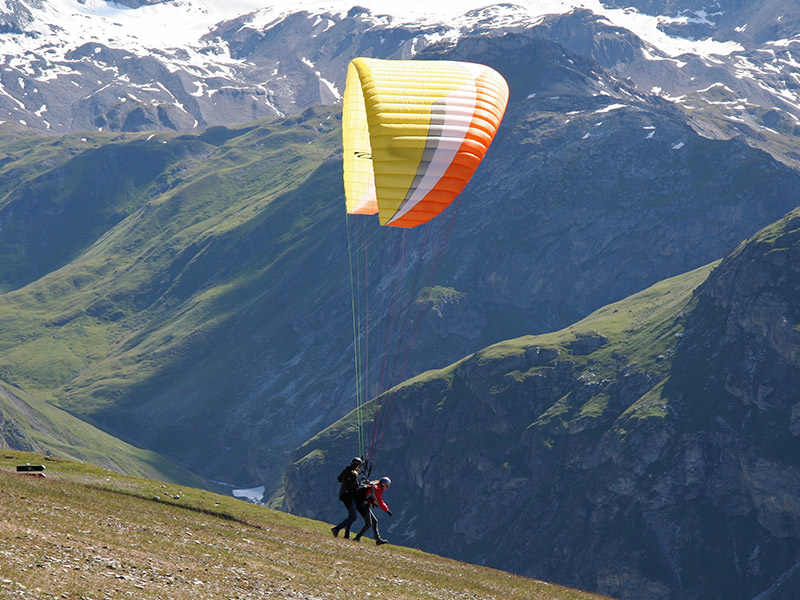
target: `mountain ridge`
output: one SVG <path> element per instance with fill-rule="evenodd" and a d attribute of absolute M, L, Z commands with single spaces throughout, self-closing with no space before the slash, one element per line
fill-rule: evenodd
<path fill-rule="evenodd" d="M 460 11 L 437 9 L 417 3 L 357 10 L 333 1 L 304 8 L 279 3 L 267 9 L 255 3 L 197 5 L 194 1 L 110 4 L 96 0 L 80 6 L 59 0 L 36 3 L 13 0 L 8 32 L 0 33 L 0 55 L 4 47 L 7 67 L 0 75 L 5 95 L 0 96 L 0 112 L 8 113 L 6 126 L 57 132 L 104 129 L 135 131 L 158 129 L 185 131 L 299 112 L 312 105 L 340 103 L 347 61 L 359 54 L 381 58 L 411 58 L 433 44 L 455 45 L 460 38 L 526 31 L 562 44 L 576 54 L 592 56 L 622 79 L 629 79 L 645 93 L 666 97 L 694 116 L 698 129 L 711 137 L 745 136 L 751 143 L 795 163 L 796 159 L 767 139 L 777 117 L 789 131 L 800 126 L 800 103 L 795 86 L 798 68 L 791 52 L 800 17 L 794 9 L 763 1 L 752 9 L 738 2 L 717 3 L 717 10 L 697 9 L 698 2 L 614 2 L 487 4 L 474 2 Z M 701 92 L 718 83 L 726 85 L 734 96 L 728 106 L 719 105 L 714 95 Z M 185 31 L 179 38 L 152 24 L 165 20 L 185 20 Z M 759 106 L 775 112 L 765 122 Z"/>
<path fill-rule="evenodd" d="M 392 407 L 378 463 L 405 488 L 395 493 L 408 509 L 394 535 L 426 541 L 426 546 L 488 564 L 513 565 L 512 570 L 595 589 L 620 598 L 791 598 L 796 586 L 796 550 L 800 544 L 800 509 L 794 499 L 800 482 L 796 390 L 800 375 L 800 315 L 797 311 L 800 212 L 795 210 L 740 245 L 720 262 L 671 279 L 601 310 L 560 332 L 514 339 L 491 346 L 452 365 L 408 381 L 375 402 Z M 297 449 L 287 473 L 285 506 L 290 512 L 326 518 L 320 497 L 331 492 L 318 484 L 355 442 L 352 414 Z M 507 519 L 486 519 L 497 511 Z M 494 538 L 491 548 L 479 541 Z"/>
<path fill-rule="evenodd" d="M 3 297 L 0 366 L 5 379 L 133 443 L 163 453 L 216 481 L 228 476 L 237 487 L 278 487 L 289 451 L 349 411 L 353 377 L 346 237 L 341 186 L 339 112 L 320 106 L 293 117 L 194 134 L 104 132 L 55 138 L 26 137 L 12 140 L 0 178 L 9 184 L 0 212 Z M 638 93 L 589 59 L 576 57 L 552 42 L 509 33 L 503 37 L 466 39 L 453 49 L 431 48 L 425 57 L 487 60 L 502 70 L 514 89 L 506 118 L 485 161 L 459 201 L 458 218 L 446 251 L 421 250 L 424 231 L 408 231 L 409 260 L 441 263 L 432 285 L 455 290 L 446 304 L 411 297 L 420 326 L 407 366 L 388 374 L 387 385 L 514 335 L 564 327 L 587 313 L 657 281 L 712 260 L 797 204 L 800 175 L 740 141 L 708 140 L 697 136 L 673 105 Z M 386 281 L 399 268 L 386 253 L 374 252 L 371 272 L 384 275 L 372 284 L 385 295 Z M 101 221 L 72 216 L 100 198 L 107 198 Z M 392 232 L 365 221 L 365 234 L 378 249 Z M 71 245 L 41 243 L 35 238 L 50 230 L 68 233 Z M 248 459 L 231 469 L 229 458 L 215 447 Z M 29 206 L 50 206 L 46 219 L 29 213 Z M 499 65 L 503 56 L 515 56 L 517 67 Z M 33 359 L 46 348 L 57 360 Z M 308 363 L 317 367 L 314 378 L 304 376 Z M 375 333 L 388 316 L 375 314 Z"/>
<path fill-rule="evenodd" d="M 369 220 L 358 222 L 370 246 L 371 340 L 379 340 L 394 302 L 412 309 L 406 324 L 413 340 L 389 346 L 387 378 L 370 375 L 369 397 L 395 386 L 424 405 L 423 417 L 396 403 L 417 450 L 391 427 L 383 448 L 396 466 L 391 535 L 585 587 L 632 598 L 790 598 L 796 565 L 796 407 L 788 390 L 796 381 L 796 208 L 800 195 L 795 40 L 771 38 L 769 19 L 745 24 L 734 1 L 722 16 L 686 3 L 650 3 L 658 17 L 602 6 L 549 15 L 502 4 L 437 22 L 362 9 L 238 14 L 208 32 L 188 1 L 121 8 L 86 0 L 86 39 L 63 39 L 44 56 L 34 47 L 46 37 L 0 35 L 5 54 L 0 109 L 10 113 L 0 128 L 0 366 L 5 433 L 12 442 L 114 462 L 121 470 L 187 467 L 207 479 L 245 487 L 264 486 L 271 501 L 301 512 L 337 505 L 328 466 L 351 457 L 352 398 L 355 381 L 338 107 L 334 104 L 352 55 L 485 61 L 506 76 L 512 91 L 508 112 L 488 155 L 459 200 L 431 228 L 405 232 L 406 257 L 436 274 L 399 301 L 388 293 L 401 270 L 389 251 L 400 235 Z M 149 14 L 178 10 L 187 21 L 173 43 L 157 48 L 91 37 L 98 6 L 118 20 L 117 33 Z M 27 427 L 14 407 L 23 401 L 41 411 L 44 436 Z M 113 435 L 152 454 L 115 444 L 112 458 L 97 437 Z M 427 246 L 425 236 L 452 226 L 445 245 Z M 95 130 L 55 136 L 54 125 Z M 65 14 L 58 35 L 67 35 L 73 13 Z M 42 11 L 75 3 L 37 3 Z M 708 264 L 727 256 L 707 279 Z"/>

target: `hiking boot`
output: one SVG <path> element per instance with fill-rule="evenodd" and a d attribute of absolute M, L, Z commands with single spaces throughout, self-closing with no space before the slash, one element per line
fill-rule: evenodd
<path fill-rule="evenodd" d="M 380 545 L 388 543 L 387 539 L 379 538 L 376 540 L 376 545 Z"/>
<path fill-rule="evenodd" d="M 360 542 L 360 537 L 362 537 L 358 535 L 352 539 L 354 540 L 352 541 L 356 542 Z"/>
<path fill-rule="evenodd" d="M 331 528 L 331 531 L 334 537 L 338 537 L 339 532 L 339 528 L 335 526 Z"/>

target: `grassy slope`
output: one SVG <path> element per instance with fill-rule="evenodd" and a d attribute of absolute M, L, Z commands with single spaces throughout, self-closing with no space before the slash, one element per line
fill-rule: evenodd
<path fill-rule="evenodd" d="M 86 464 L 4 449 L 0 457 L 0 595 L 31 599 L 58 597 L 69 599 L 115 597 L 186 600 L 204 598 L 337 598 L 444 599 L 483 598 L 561 600 L 589 600 L 598 596 L 449 560 L 408 548 L 389 546 L 377 548 L 368 540 L 360 544 L 330 537 L 327 524 L 303 519 L 199 490 L 123 476 Z M 14 474 L 14 464 L 46 464 L 46 480 Z"/>
<path fill-rule="evenodd" d="M 153 452 L 134 447 L 104 432 L 60 409 L 40 400 L 33 396 L 0 381 L 0 432 L 7 443 L 23 449 L 54 452 L 59 455 L 89 462 L 136 476 L 164 478 L 168 481 L 205 488 L 215 487 L 184 468 Z"/>
<path fill-rule="evenodd" d="M 558 349 L 562 358 L 584 368 L 591 367 L 591 378 L 598 379 L 616 376 L 616 369 L 622 360 L 633 369 L 640 369 L 665 377 L 672 362 L 665 359 L 674 353 L 674 346 L 683 329 L 682 314 L 692 300 L 694 290 L 707 279 L 712 269 L 720 263 L 716 262 L 682 275 L 664 280 L 636 294 L 598 310 L 571 326 L 553 333 L 524 336 L 495 344 L 477 353 L 468 356 L 443 369 L 431 370 L 408 380 L 386 392 L 385 396 L 395 396 L 401 401 L 406 395 L 403 390 L 410 389 L 409 395 L 413 397 L 413 389 L 417 384 L 440 380 L 450 385 L 455 372 L 468 361 L 488 364 L 493 362 L 514 364 L 516 358 L 524 356 L 530 347 Z M 297 456 L 303 457 L 304 450 L 329 445 L 324 440 L 351 436 L 357 419 L 355 410 L 341 420 L 320 432 L 298 449 Z M 599 348 L 589 353 L 573 353 L 570 347 L 583 337 L 600 336 L 606 339 Z M 539 372 L 536 367 L 527 372 L 512 371 L 514 385 Z M 368 420 L 380 399 L 376 399 L 367 404 Z M 584 411 L 577 414 L 577 418 L 597 418 L 598 414 Z M 653 399 L 649 394 L 643 401 L 650 405 Z M 549 410 L 564 409 L 563 402 Z M 318 450 L 314 450 L 315 460 L 319 460 Z M 503 392 L 501 386 L 495 388 L 497 393 Z"/>
<path fill-rule="evenodd" d="M 636 294 L 600 309 L 573 325 L 553 333 L 525 336 L 493 345 L 444 369 L 427 372 L 404 383 L 399 387 L 412 386 L 418 382 L 439 378 L 449 379 L 455 370 L 466 361 L 513 363 L 515 358 L 524 356 L 530 347 L 559 349 L 561 360 L 571 362 L 593 380 L 616 379 L 619 365 L 626 364 L 628 369 L 647 372 L 659 377 L 666 377 L 671 363 L 670 358 L 683 329 L 682 314 L 693 298 L 693 292 L 708 276 L 717 263 L 713 263 L 682 275 L 664 280 Z M 656 399 L 651 395 L 661 388 L 657 385 L 630 409 L 641 417 L 647 417 L 646 406 L 652 406 Z M 571 424 L 585 418 L 594 419 L 600 416 L 592 407 L 571 406 Z M 603 336 L 602 346 L 590 352 L 575 352 L 582 339 Z M 538 367 L 526 372 L 512 371 L 513 386 L 539 373 Z M 567 413 L 567 402 L 560 401 L 549 410 Z M 497 395 L 503 392 L 503 384 L 495 388 Z"/>
<path fill-rule="evenodd" d="M 214 422 L 225 407 L 225 382 L 209 380 L 203 361 L 214 361 L 220 371 L 233 373 L 236 362 L 248 355 L 254 322 L 239 325 L 244 343 L 222 357 L 213 353 L 232 344 L 215 344 L 220 335 L 233 335 L 228 321 L 260 295 L 281 291 L 264 289 L 264 281 L 281 281 L 294 266 L 290 256 L 309 249 L 295 240 L 296 230 L 284 231 L 286 205 L 301 206 L 293 227 L 301 229 L 326 194 L 310 194 L 303 184 L 319 192 L 319 177 L 328 178 L 335 168 L 319 166 L 339 148 L 338 121 L 325 111 L 320 117 L 308 110 L 307 118 L 212 129 L 197 137 L 156 134 L 69 136 L 55 139 L 30 137 L 6 142 L 0 160 L 0 303 L 0 379 L 27 392 L 26 401 L 43 411 L 50 402 L 91 421 L 104 410 L 117 411 L 123 397 L 130 407 L 152 402 L 148 413 L 151 419 L 174 425 L 175 416 L 163 412 L 195 394 L 211 396 L 204 422 Z M 92 429 L 88 436 L 73 429 L 71 455 L 89 460 L 111 454 L 112 439 Z M 126 472 L 153 474 L 154 453 L 142 463 L 143 454 L 130 447 Z M 48 410 L 49 427 L 69 429 L 78 422 L 63 411 Z M 61 452 L 58 444 L 41 436 L 36 447 Z M 163 460 L 162 478 L 174 478 L 175 468 Z M 174 389 L 174 371 L 184 372 L 180 390 Z M 183 443 L 170 432 L 167 443 Z M 303 206 L 292 194 L 310 198 Z M 220 389 L 218 394 L 207 393 L 213 385 Z"/>
<path fill-rule="evenodd" d="M 80 381 L 63 392 L 61 402 L 90 414 L 104 403 L 112 403 L 119 386 L 130 387 L 170 362 L 164 359 L 188 344 L 186 338 L 208 331 L 227 315 L 223 305 L 237 302 L 227 293 L 237 285 L 244 285 L 253 272 L 235 273 L 238 280 L 177 282 L 176 289 L 158 289 L 158 279 L 167 277 L 165 270 L 183 267 L 191 275 L 207 276 L 208 272 L 191 273 L 191 263 L 200 259 L 205 247 L 259 213 L 279 194 L 303 180 L 331 150 L 330 145 L 308 146 L 302 131 L 277 132 L 243 127 L 218 149 L 215 156 L 199 165 L 180 163 L 174 169 L 184 171 L 173 190 L 169 180 L 160 183 L 170 189 L 145 202 L 89 247 L 77 240 L 65 245 L 81 249 L 70 263 L 23 288 L 6 294 L 0 306 L 0 322 L 4 323 L 0 343 L 0 374 L 13 371 L 15 383 L 43 397 L 80 374 Z M 175 138 L 163 141 L 180 146 L 196 144 L 200 141 Z M 78 177 L 87 187 L 96 179 L 85 171 Z M 144 140 L 122 141 L 128 151 L 131 144 L 144 144 Z M 152 158 L 153 148 L 133 155 Z M 55 259 L 48 256 L 41 261 L 52 268 Z M 139 193 L 143 198 L 154 191 L 149 187 Z M 257 161 L 261 169 L 244 168 Z M 62 198 L 48 198 L 56 205 Z M 150 144 L 158 150 L 159 139 Z M 91 373 L 81 373 L 91 364 Z M 83 162 L 69 167 L 80 169 Z M 69 204 L 58 208 L 67 212 Z"/>

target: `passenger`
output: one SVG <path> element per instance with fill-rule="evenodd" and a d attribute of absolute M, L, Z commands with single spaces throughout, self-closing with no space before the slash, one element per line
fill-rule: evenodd
<path fill-rule="evenodd" d="M 360 541 L 361 536 L 371 527 L 372 527 L 377 546 L 388 542 L 380 536 L 378 526 L 378 521 L 372 510 L 373 507 L 377 506 L 384 510 L 390 517 L 393 514 L 383 499 L 383 493 L 391 484 L 389 477 L 383 477 L 379 480 L 371 481 L 359 487 L 356 497 L 356 503 L 358 511 L 364 519 L 365 523 L 363 527 L 354 538 L 354 541 Z"/>

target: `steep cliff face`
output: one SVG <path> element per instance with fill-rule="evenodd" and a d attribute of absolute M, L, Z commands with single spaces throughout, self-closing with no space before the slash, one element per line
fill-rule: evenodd
<path fill-rule="evenodd" d="M 643 95 L 604 71 L 591 59 L 578 57 L 547 40 L 509 34 L 500 39 L 469 38 L 439 56 L 430 49 L 424 56 L 482 61 L 500 70 L 510 83 L 512 98 L 504 122 L 486 159 L 460 199 L 458 221 L 440 268 L 438 282 L 463 293 L 430 321 L 453 332 L 450 342 L 470 351 L 521 333 L 562 328 L 604 305 L 634 293 L 655 282 L 698 267 L 720 257 L 760 228 L 799 205 L 800 184 L 795 172 L 738 140 L 721 141 L 702 138 L 690 127 L 684 115 L 669 102 Z M 423 365 L 443 366 L 432 352 Z"/>
<path fill-rule="evenodd" d="M 800 546 L 800 406 L 796 395 L 800 378 L 800 268 L 800 212 L 795 212 L 738 248 L 708 276 L 709 267 L 670 280 L 601 310 L 564 331 L 496 344 L 441 371 L 428 372 L 384 397 L 383 407 L 393 406 L 376 467 L 396 482 L 386 495 L 395 517 L 382 519 L 390 539 L 625 598 L 710 599 L 789 598 L 796 589 Z M 354 447 L 353 422 L 345 420 L 298 448 L 286 482 L 286 507 L 293 512 L 333 520 L 338 516 L 333 486 L 327 484 Z"/>

